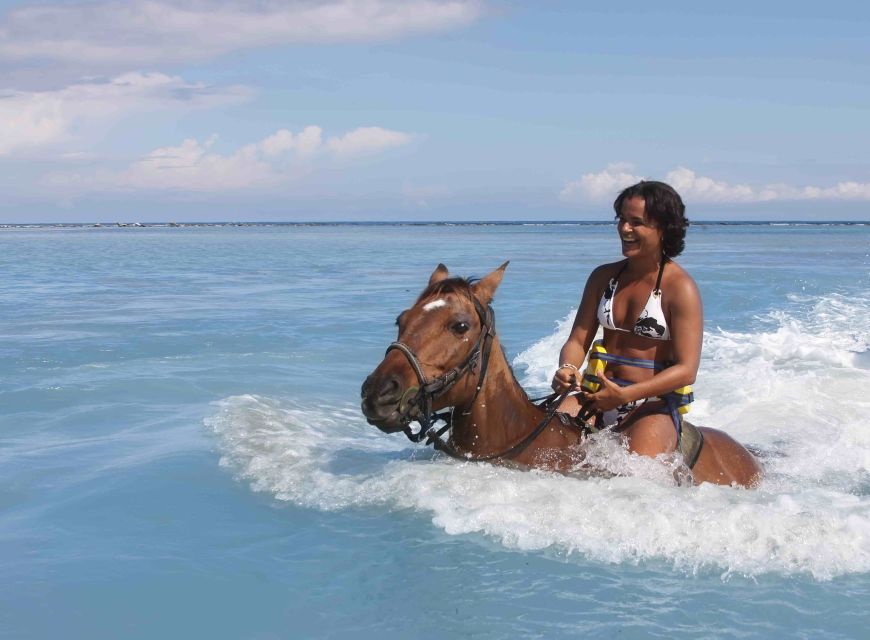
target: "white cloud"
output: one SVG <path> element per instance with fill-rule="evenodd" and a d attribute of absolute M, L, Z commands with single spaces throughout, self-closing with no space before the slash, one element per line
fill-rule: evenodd
<path fill-rule="evenodd" d="M 281 129 L 259 142 L 242 148 L 242 152 L 255 155 L 260 154 L 266 157 L 275 157 L 293 149 L 301 156 L 313 154 L 321 148 L 322 129 L 317 126 L 307 126 L 300 133 L 295 135 L 287 129 Z"/>
<path fill-rule="evenodd" d="M 374 127 L 360 128 L 322 143 L 322 128 L 309 125 L 297 134 L 285 129 L 279 130 L 260 141 L 242 146 L 234 152 L 224 155 L 212 150 L 217 138 L 216 134 L 203 142 L 192 138 L 186 139 L 179 145 L 154 149 L 121 172 L 103 171 L 89 175 L 70 173 L 58 173 L 48 178 L 51 184 L 67 189 L 92 191 L 137 189 L 187 191 L 225 191 L 273 187 L 286 181 L 291 168 L 308 169 L 315 158 L 327 161 L 355 153 L 370 153 L 412 141 L 413 135 Z M 372 129 L 380 133 L 373 136 Z"/>
<path fill-rule="evenodd" d="M 613 198 L 624 188 L 640 181 L 643 177 L 630 173 L 634 167 L 629 163 L 611 163 L 602 172 L 585 174 L 577 180 L 567 183 L 560 193 L 560 198 L 567 202 L 575 202 L 585 200 L 599 201 Z"/>
<path fill-rule="evenodd" d="M 378 152 L 382 150 L 407 144 L 412 141 L 412 136 L 406 133 L 387 130 L 377 127 L 361 127 L 342 136 L 330 138 L 327 143 L 328 148 L 340 156 L 353 156 Z"/>
<path fill-rule="evenodd" d="M 823 187 L 811 186 L 797 187 L 781 184 L 768 185 L 758 193 L 763 200 L 850 200 L 857 201 L 870 200 L 870 183 L 861 183 L 853 181 L 844 181 L 830 187 Z"/>
<path fill-rule="evenodd" d="M 213 136 L 203 143 L 191 138 L 183 141 L 180 146 L 159 148 L 152 151 L 121 173 L 100 176 L 110 186 L 153 189 L 186 190 L 232 190 L 272 183 L 277 177 L 272 165 L 265 159 L 270 156 L 263 150 L 271 137 L 257 144 L 247 146 L 230 155 L 208 152 L 218 137 Z"/>
<path fill-rule="evenodd" d="M 742 184 L 732 185 L 725 182 L 714 180 L 708 177 L 699 176 L 693 171 L 684 167 L 679 167 L 667 173 L 664 181 L 671 185 L 681 196 L 685 201 L 710 202 L 755 202 L 774 198 L 763 198 L 750 187 Z"/>
<path fill-rule="evenodd" d="M 226 0 L 219 2 L 200 0 L 169 2 L 162 0 L 135 0 L 127 2 L 120 1 L 26 6 L 9 10 L 0 28 L 0 59 L 19 59 L 36 58 L 95 64 L 122 65 L 203 60 L 234 50 L 289 44 L 384 40 L 412 33 L 431 32 L 463 26 L 476 20 L 482 13 L 482 4 L 476 0 L 333 0 L 287 2 Z"/>
<path fill-rule="evenodd" d="M 199 84 L 188 83 L 178 77 L 157 73 L 127 73 L 105 81 L 83 82 L 52 91 L 11 91 L 0 93 L 0 156 L 66 142 L 79 135 L 90 126 L 108 127 L 118 118 L 131 112 L 206 107 L 242 100 L 249 95 L 249 91 L 241 87 L 229 87 L 218 90 Z"/>
<path fill-rule="evenodd" d="M 683 167 L 677 167 L 666 174 L 663 180 L 675 188 L 685 201 L 704 203 L 751 203 L 776 201 L 823 200 L 870 200 L 870 183 L 861 183 L 852 181 L 840 182 L 831 187 L 805 186 L 794 186 L 783 184 L 771 184 L 755 187 L 745 184 L 732 184 L 696 174 L 693 170 Z M 585 201 L 599 202 L 614 199 L 621 190 L 645 178 L 633 173 L 633 166 L 628 163 L 609 164 L 602 172 L 585 174 L 577 180 L 568 182 L 559 194 L 564 202 L 575 203 Z"/>

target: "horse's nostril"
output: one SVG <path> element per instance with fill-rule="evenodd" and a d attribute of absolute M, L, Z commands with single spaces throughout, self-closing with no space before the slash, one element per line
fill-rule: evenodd
<path fill-rule="evenodd" d="M 378 395 L 379 402 L 383 404 L 396 402 L 400 400 L 402 395 L 402 386 L 399 380 L 395 377 L 391 377 L 384 381 L 379 390 Z"/>
<path fill-rule="evenodd" d="M 403 388 L 400 379 L 394 376 L 388 377 L 380 381 L 369 376 L 362 385 L 361 392 L 361 396 L 364 406 L 373 407 L 376 405 L 386 405 L 395 404 L 401 399 L 403 392 Z"/>

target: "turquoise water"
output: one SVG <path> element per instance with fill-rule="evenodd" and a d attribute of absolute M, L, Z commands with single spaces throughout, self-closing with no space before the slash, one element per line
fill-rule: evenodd
<path fill-rule="evenodd" d="M 460 275 L 483 275 L 508 258 L 512 261 L 495 301 L 498 330 L 519 378 L 530 393 L 544 391 L 588 271 L 619 254 L 611 225 L 299 226 L 0 230 L 0 564 L 0 638 L 44 638 L 547 637 L 782 637 L 819 638 L 866 637 L 870 583 L 870 241 L 870 226 L 693 225 L 681 263 L 695 276 L 704 297 L 706 336 L 693 416 L 765 451 L 768 478 L 758 491 L 676 486 L 664 467 L 611 448 L 601 453 L 630 476 L 588 480 L 448 461 L 368 426 L 358 411 L 359 386 L 394 336 L 393 320 L 416 296 L 439 261 Z"/>

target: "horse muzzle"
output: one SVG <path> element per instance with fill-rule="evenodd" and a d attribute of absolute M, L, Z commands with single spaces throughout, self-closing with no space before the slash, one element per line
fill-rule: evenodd
<path fill-rule="evenodd" d="M 407 402 L 408 397 L 417 393 L 417 387 L 405 389 L 398 377 L 394 376 L 379 378 L 372 374 L 364 382 L 361 389 L 361 409 L 368 422 L 386 433 L 393 433 L 403 430 L 411 420 L 415 419 L 414 414 L 419 413 L 416 406 L 410 407 Z"/>

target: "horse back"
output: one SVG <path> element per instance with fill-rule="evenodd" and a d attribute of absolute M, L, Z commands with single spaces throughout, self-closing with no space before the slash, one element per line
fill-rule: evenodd
<path fill-rule="evenodd" d="M 725 485 L 737 485 L 749 488 L 756 486 L 763 476 L 763 470 L 759 461 L 749 450 L 723 431 L 707 427 L 697 427 L 703 435 L 704 442 L 692 471 L 696 483 L 707 482 Z"/>

